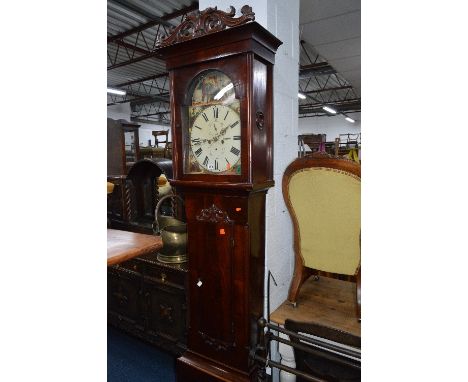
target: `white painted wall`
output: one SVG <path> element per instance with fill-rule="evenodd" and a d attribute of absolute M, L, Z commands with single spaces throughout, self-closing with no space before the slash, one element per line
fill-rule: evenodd
<path fill-rule="evenodd" d="M 298 97 L 299 25 L 299 0 L 286 1 L 276 0 L 260 0 L 251 2 L 256 21 L 266 28 L 283 42 L 276 54 L 274 70 L 274 177 L 276 185 L 268 192 L 266 218 L 266 277 L 270 269 L 278 284 L 277 288 L 272 282 L 271 289 L 270 302 L 272 311 L 278 307 L 286 298 L 293 270 L 293 241 L 292 224 L 282 196 L 281 185 L 282 176 L 286 167 L 297 155 L 298 115 Z M 240 8 L 248 2 L 244 0 L 199 0 L 199 10 L 214 6 L 221 10 L 227 11 L 230 5 L 234 6 L 239 15 Z"/>
<path fill-rule="evenodd" d="M 355 134 L 361 132 L 361 113 L 355 113 L 348 115 L 357 122 L 351 123 L 345 120 L 343 116 L 330 116 L 303 118 L 299 118 L 299 124 L 298 128 L 299 134 L 327 134 L 327 141 L 332 141 L 340 135 L 338 134 L 345 134 L 350 133 Z"/>
<path fill-rule="evenodd" d="M 155 139 L 151 131 L 160 130 L 169 130 L 169 141 L 171 141 L 171 137 L 170 126 L 163 125 L 147 124 L 138 122 L 141 126 L 139 129 L 139 144 L 144 147 L 148 146 L 148 140 L 151 140 L 151 143 L 154 147 Z M 130 103 L 124 103 L 120 104 L 112 105 L 107 107 L 107 117 L 117 120 L 119 119 L 123 119 L 130 122 L 130 118 L 131 112 Z"/>

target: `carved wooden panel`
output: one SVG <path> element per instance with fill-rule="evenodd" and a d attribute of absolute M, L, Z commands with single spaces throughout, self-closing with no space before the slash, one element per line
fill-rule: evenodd
<path fill-rule="evenodd" d="M 147 300 L 148 318 L 148 329 L 155 332 L 157 335 L 165 337 L 173 341 L 182 341 L 181 334 L 182 332 L 185 339 L 186 317 L 185 292 L 178 289 L 161 285 L 156 285 L 151 283 L 146 285 L 144 296 Z"/>
<path fill-rule="evenodd" d="M 210 346 L 212 350 L 226 350 L 234 346 L 233 283 L 233 232 L 234 224 L 225 211 L 213 204 L 208 208 L 200 210 L 196 218 L 199 224 L 190 226 L 188 233 L 189 237 L 188 244 L 190 253 L 194 253 L 190 277 L 191 322 L 198 336 L 198 341 Z M 189 240 L 197 237 L 203 237 L 203 240 Z M 222 315 L 215 314 L 218 311 L 223 311 Z"/>
<path fill-rule="evenodd" d="M 139 274 L 122 269 L 120 273 L 112 273 L 109 278 L 108 293 L 108 309 L 121 316 L 128 321 L 135 323 L 139 322 L 141 320 L 140 311 L 140 306 L 139 293 L 141 286 L 139 279 Z"/>
<path fill-rule="evenodd" d="M 157 47 L 161 47 L 188 40 L 208 34 L 219 32 L 229 27 L 235 27 L 243 24 L 247 22 L 255 20 L 255 14 L 250 6 L 246 5 L 241 8 L 242 17 L 234 17 L 236 12 L 234 7 L 230 5 L 230 12 L 225 12 L 217 9 L 217 7 L 206 9 L 187 16 L 183 22 L 173 29 L 165 36 L 158 36 Z"/>
<path fill-rule="evenodd" d="M 110 324 L 158 346 L 165 350 L 179 355 L 186 350 L 187 334 L 187 307 L 186 296 L 187 270 L 185 264 L 165 264 L 158 262 L 156 253 L 132 259 L 117 266 L 108 266 L 108 320 Z"/>

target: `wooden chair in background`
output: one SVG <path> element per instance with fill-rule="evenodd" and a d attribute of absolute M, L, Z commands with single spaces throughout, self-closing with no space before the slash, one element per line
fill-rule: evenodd
<path fill-rule="evenodd" d="M 142 158 L 163 158 L 172 159 L 172 143 L 168 141 L 169 129 L 164 131 L 152 131 L 152 135 L 154 136 L 155 140 L 155 146 L 153 147 L 149 145 L 148 147 L 140 147 L 140 151 Z M 159 137 L 163 137 L 163 140 L 159 140 L 158 141 Z"/>
<path fill-rule="evenodd" d="M 349 160 L 318 152 L 304 157 L 295 159 L 286 169 L 283 177 L 282 186 L 283 196 L 293 222 L 294 232 L 294 242 L 295 268 L 288 295 L 288 300 L 295 305 L 301 286 L 311 275 L 331 277 L 343 280 L 357 282 L 357 302 L 358 318 L 360 318 L 360 165 Z"/>
<path fill-rule="evenodd" d="M 169 131 L 167 130 L 163 131 L 152 131 L 152 135 L 154 136 L 155 140 L 155 146 L 159 148 L 159 144 L 164 144 L 163 148 L 164 147 L 167 145 L 168 141 L 168 137 Z M 160 138 L 158 137 L 162 137 L 165 138 L 161 141 L 157 140 Z"/>
<path fill-rule="evenodd" d="M 324 145 L 326 141 L 326 134 L 304 134 L 302 135 L 298 135 L 298 140 L 299 152 L 297 156 L 302 157 L 317 151 L 325 151 L 320 149 L 322 144 L 324 149 Z M 308 151 L 306 146 L 310 149 Z"/>

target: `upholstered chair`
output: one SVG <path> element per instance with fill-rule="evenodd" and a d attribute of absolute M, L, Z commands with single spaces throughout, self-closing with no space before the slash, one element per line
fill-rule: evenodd
<path fill-rule="evenodd" d="M 296 306 L 298 294 L 302 285 L 311 275 L 332 277 L 348 281 L 356 282 L 357 311 L 360 319 L 360 232 L 361 228 L 360 215 L 360 164 L 346 159 L 319 152 L 314 154 L 296 159 L 286 169 L 282 180 L 283 196 L 292 219 L 294 230 L 294 244 L 295 268 L 288 295 L 288 300 Z"/>

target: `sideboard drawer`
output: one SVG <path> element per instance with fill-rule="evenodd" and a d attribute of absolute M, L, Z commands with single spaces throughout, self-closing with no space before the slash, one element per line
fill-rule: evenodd
<path fill-rule="evenodd" d="M 171 285 L 175 285 L 184 289 L 185 289 L 185 274 L 172 269 L 160 266 L 153 265 L 147 266 L 145 272 L 145 276 L 148 276 L 152 281 L 157 283 Z"/>
<path fill-rule="evenodd" d="M 138 273 L 143 273 L 144 267 L 145 264 L 140 262 L 139 261 L 135 259 L 131 259 L 121 263 L 120 265 L 119 263 L 119 267 L 120 269 L 124 268 L 123 269 Z"/>

